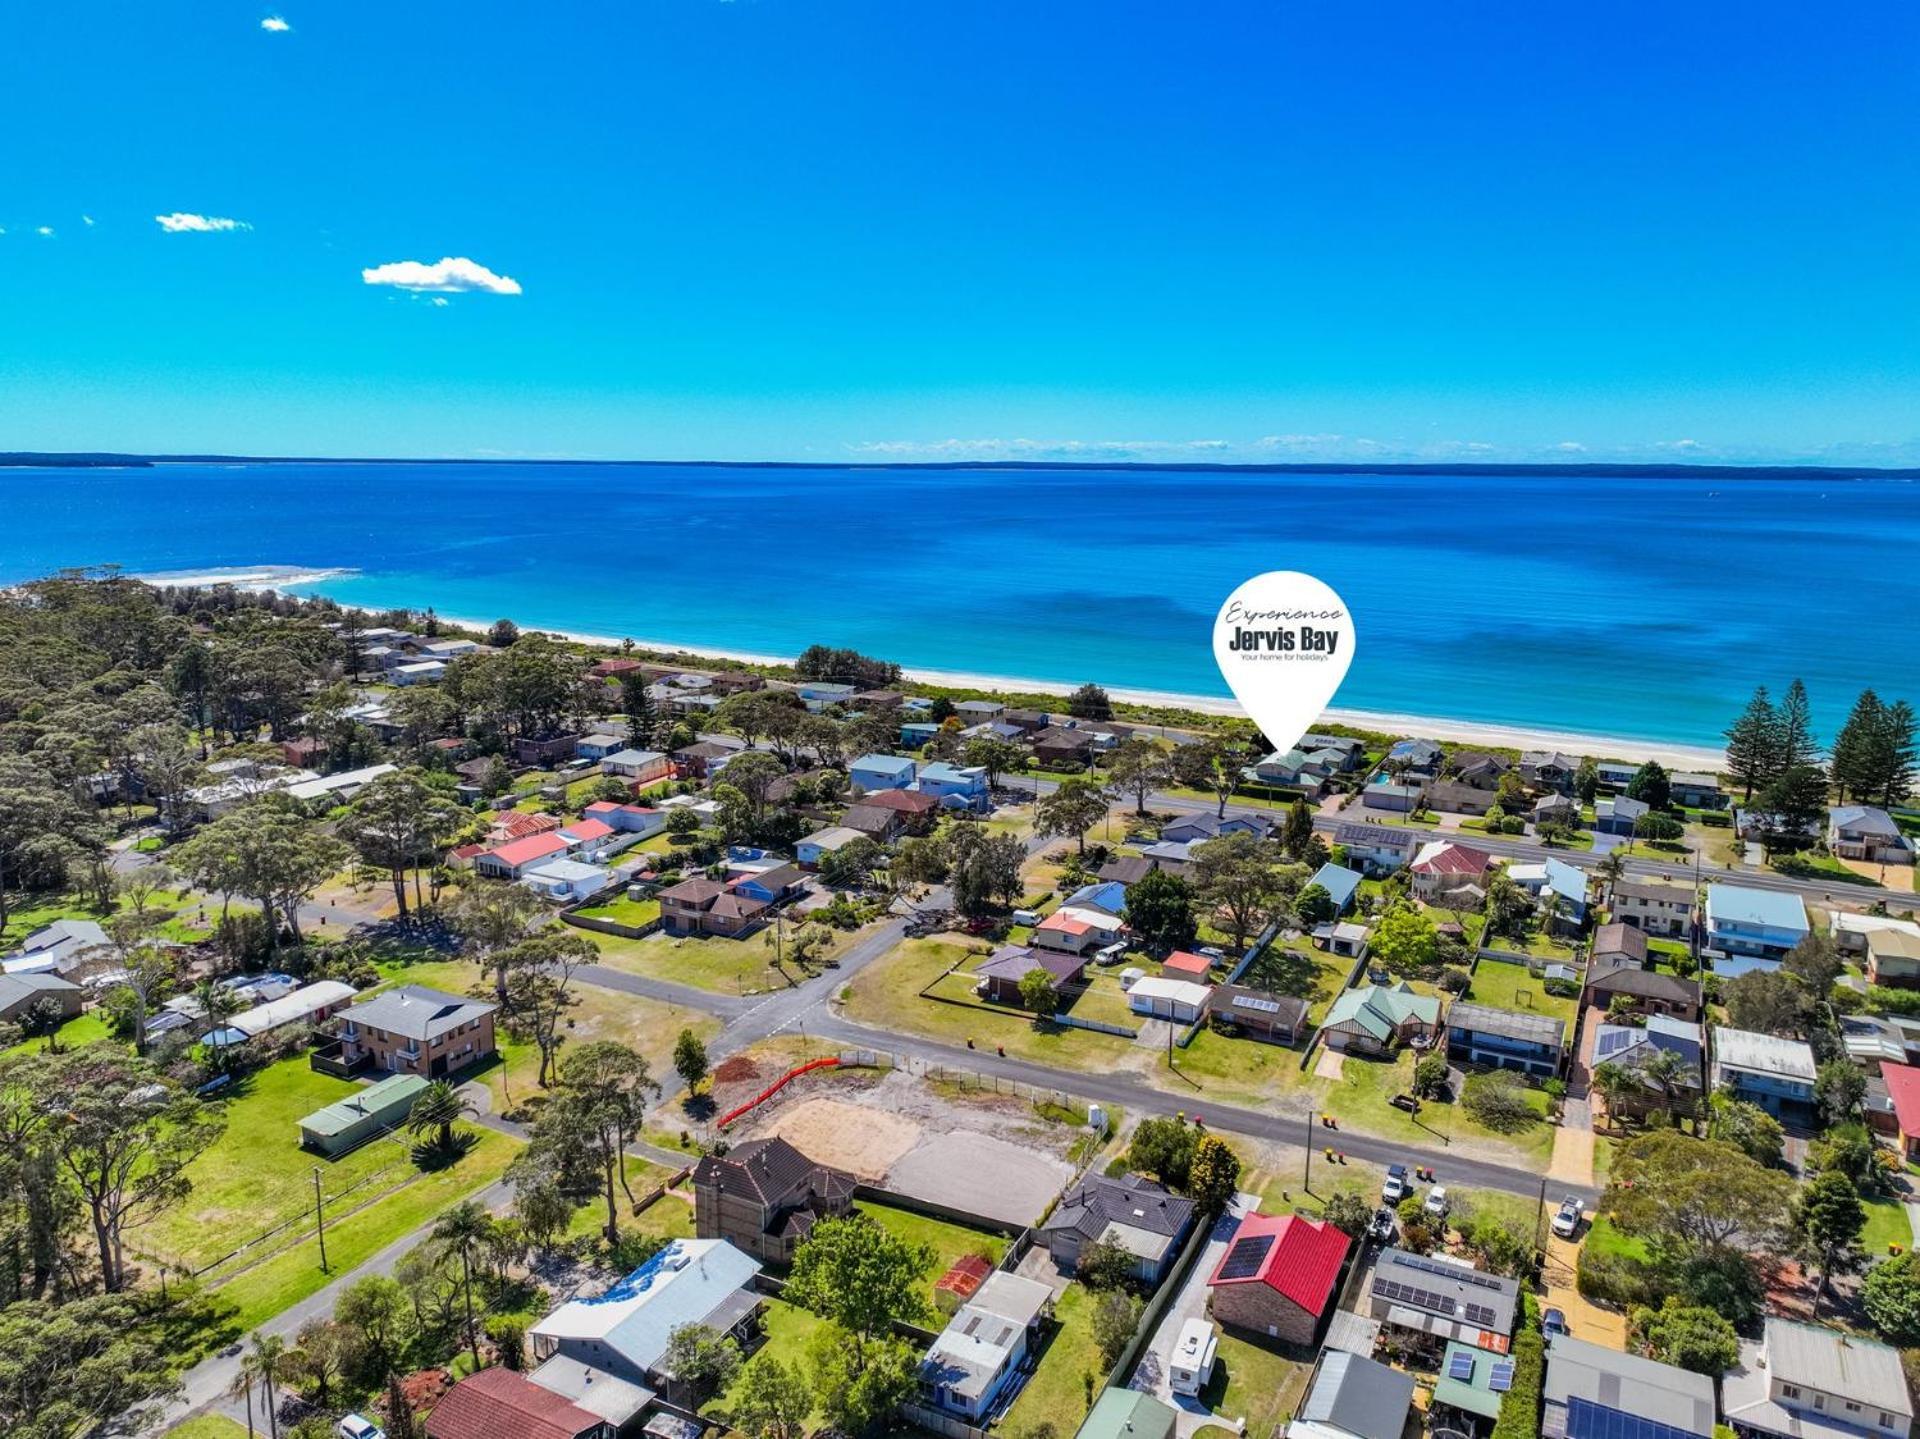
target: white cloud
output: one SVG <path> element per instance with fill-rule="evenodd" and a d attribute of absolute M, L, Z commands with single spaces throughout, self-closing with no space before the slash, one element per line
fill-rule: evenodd
<path fill-rule="evenodd" d="M 174 212 L 169 214 L 154 216 L 156 221 L 166 233 L 205 233 L 247 231 L 253 228 L 250 223 L 227 217 L 209 216 L 186 212 Z"/>
<path fill-rule="evenodd" d="M 437 295 L 432 298 L 431 303 L 434 307 L 439 307 L 443 308 L 448 306 L 450 302 L 444 295 Z"/>
<path fill-rule="evenodd" d="M 92 216 L 83 214 L 81 217 L 84 225 L 88 228 L 94 227 L 96 223 Z"/>
<path fill-rule="evenodd" d="M 520 295 L 523 289 L 516 280 L 493 272 L 480 264 L 464 257 L 446 257 L 432 264 L 415 261 L 391 262 L 362 270 L 365 284 L 389 286 L 413 292 L 456 293 L 486 293 L 500 295 Z"/>
<path fill-rule="evenodd" d="M 260 28 L 264 31 L 272 33 L 285 33 L 290 32 L 292 27 L 285 19 L 278 15 L 274 15 L 261 19 Z"/>
<path fill-rule="evenodd" d="M 36 228 L 35 234 L 45 238 L 51 238 L 55 236 L 55 230 L 50 226 L 43 225 Z"/>

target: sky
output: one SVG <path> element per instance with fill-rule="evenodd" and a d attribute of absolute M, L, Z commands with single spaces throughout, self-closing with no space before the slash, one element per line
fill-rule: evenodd
<path fill-rule="evenodd" d="M 0 449 L 687 459 L 1710 460 L 1920 464 L 1920 6 L 1618 1 L 1604 5 L 1082 0 L 623 0 L 619 4 L 116 1 L 12 8 L 0 77 Z"/>

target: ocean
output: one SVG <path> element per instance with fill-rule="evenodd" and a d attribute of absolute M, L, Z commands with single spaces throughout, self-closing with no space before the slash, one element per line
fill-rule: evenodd
<path fill-rule="evenodd" d="M 1215 607 L 1244 578 L 1267 569 L 1305 569 L 1335 587 L 1355 615 L 1358 649 L 1336 707 L 1711 746 L 1755 685 L 1805 679 L 1822 733 L 1829 738 L 1862 686 L 1920 701 L 1910 633 L 1920 606 L 1920 482 L 1896 477 L 1743 478 L 1682 473 L 1644 478 L 1452 474 L 1042 469 L 993 470 L 341 462 L 0 470 L 0 582 L 70 567 L 113 564 L 135 573 L 277 566 L 329 575 L 299 588 L 363 606 L 433 606 L 443 615 L 786 657 L 814 642 L 848 646 L 917 667 L 1225 698 L 1208 643 Z"/>

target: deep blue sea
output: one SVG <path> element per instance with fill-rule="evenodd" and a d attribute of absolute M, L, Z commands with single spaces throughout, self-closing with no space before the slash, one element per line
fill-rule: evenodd
<path fill-rule="evenodd" d="M 1827 737 L 1863 685 L 1920 701 L 1912 628 L 1920 611 L 1920 483 L 1898 478 L 1623 478 L 1069 470 L 939 470 L 632 465 L 284 463 L 0 471 L 0 581 L 65 567 L 116 564 L 132 573 L 275 565 L 353 571 L 311 587 L 352 604 L 435 606 L 443 615 L 786 656 L 813 642 L 851 646 L 913 666 L 1224 697 L 1208 644 L 1216 605 L 1248 575 L 1281 568 L 1311 571 L 1343 594 L 1359 627 L 1356 661 L 1334 703 L 1341 708 L 1485 721 L 1680 743 L 1712 744 L 1755 684 L 1804 677 Z"/>

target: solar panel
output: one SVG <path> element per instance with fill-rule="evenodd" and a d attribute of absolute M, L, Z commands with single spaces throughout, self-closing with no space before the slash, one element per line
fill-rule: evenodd
<path fill-rule="evenodd" d="M 1274 1235 L 1262 1234 L 1238 1239 L 1229 1251 L 1217 1277 L 1222 1280 L 1244 1279 L 1250 1277 L 1259 1270 L 1274 1241 Z"/>
<path fill-rule="evenodd" d="M 1689 1439 L 1688 1431 L 1577 1397 L 1569 1397 L 1566 1427 L 1567 1439 Z"/>
<path fill-rule="evenodd" d="M 1448 1359 L 1447 1377 L 1451 1380 L 1467 1383 L 1471 1382 L 1475 1366 L 1474 1355 L 1465 1351 L 1457 1351 Z"/>
<path fill-rule="evenodd" d="M 1465 1266 L 1449 1264 L 1400 1252 L 1393 1255 L 1394 1265 L 1443 1277 L 1449 1281 L 1474 1285 L 1495 1290 L 1505 1290 L 1506 1283 Z"/>
<path fill-rule="evenodd" d="M 1247 996 L 1234 996 L 1231 1001 L 1232 1007 L 1267 1013 L 1277 1013 L 1281 1007 L 1276 1001 Z"/>
<path fill-rule="evenodd" d="M 1466 1317 L 1469 1323 L 1485 1328 L 1491 1328 L 1496 1322 L 1496 1314 L 1494 1310 L 1484 1305 L 1469 1303 L 1464 1306 Z"/>
<path fill-rule="evenodd" d="M 1514 1362 L 1507 1360 L 1502 1360 L 1494 1363 L 1491 1368 L 1489 1378 L 1489 1389 L 1494 1392 L 1504 1392 L 1511 1389 L 1515 1370 Z"/>

